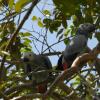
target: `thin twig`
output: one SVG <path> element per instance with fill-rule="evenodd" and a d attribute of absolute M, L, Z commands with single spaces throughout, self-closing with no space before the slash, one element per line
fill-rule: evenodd
<path fill-rule="evenodd" d="M 33 9 L 40 0 L 33 0 L 31 5 L 29 9 L 24 17 L 19 25 L 17 29 L 13 34 L 9 41 L 8 45 L 6 47 L 5 51 L 8 51 L 9 49 L 12 45 L 14 41 L 19 33 L 20 30 L 24 24 L 26 20 L 27 20 Z M 1 77 L 0 75 L 0 82 L 2 79 L 3 70 L 5 59 L 6 61 L 6 55 L 4 55 L 2 61 L 0 69 L 0 73 Z"/>
<path fill-rule="evenodd" d="M 52 92 L 55 88 L 55 86 L 56 86 L 62 81 L 64 81 L 64 79 L 68 79 L 69 78 L 76 73 L 81 69 L 79 65 L 80 65 L 80 62 L 82 64 L 83 62 L 83 64 L 89 60 L 94 60 L 97 56 L 98 53 L 100 53 L 100 42 L 93 50 L 92 52 L 83 54 L 75 59 L 71 67 L 70 69 L 69 67 L 69 69 L 62 72 L 55 80 L 50 87 L 50 89 L 44 94 L 44 98 L 45 98 L 52 93 Z"/>
<path fill-rule="evenodd" d="M 49 48 L 63 41 L 67 39 L 69 40 L 72 36 L 70 37 L 68 37 L 61 40 L 54 43 L 44 50 L 43 53 L 48 50 L 48 48 Z"/>

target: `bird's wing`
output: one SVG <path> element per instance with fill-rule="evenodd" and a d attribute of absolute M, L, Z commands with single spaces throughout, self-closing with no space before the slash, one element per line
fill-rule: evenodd
<path fill-rule="evenodd" d="M 69 56 L 74 54 L 79 53 L 86 47 L 87 42 L 87 38 L 83 35 L 78 35 L 72 38 L 74 39 L 71 40 L 69 45 L 67 46 L 66 47 L 64 52 L 64 56 L 67 58 Z"/>
<path fill-rule="evenodd" d="M 41 55 L 37 55 L 34 60 L 35 63 L 38 67 L 43 68 L 44 67 L 45 68 L 46 66 L 46 69 L 51 69 L 52 67 L 52 65 L 50 59 L 46 56 Z"/>
<path fill-rule="evenodd" d="M 47 69 L 51 69 L 52 67 L 52 65 L 50 60 L 46 55 L 44 58 L 44 63 L 47 68 Z"/>

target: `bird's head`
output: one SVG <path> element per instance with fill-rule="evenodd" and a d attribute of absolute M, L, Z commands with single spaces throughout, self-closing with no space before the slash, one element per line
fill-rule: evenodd
<path fill-rule="evenodd" d="M 35 57 L 35 54 L 32 52 L 25 52 L 23 55 L 22 60 L 25 62 L 33 61 Z"/>
<path fill-rule="evenodd" d="M 94 31 L 95 29 L 95 25 L 90 23 L 83 23 L 85 24 L 81 24 L 78 29 L 77 32 L 77 34 L 89 35 L 87 34 L 90 33 Z"/>

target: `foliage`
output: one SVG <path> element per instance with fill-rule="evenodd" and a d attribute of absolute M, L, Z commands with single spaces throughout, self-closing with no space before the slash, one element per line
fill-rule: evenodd
<path fill-rule="evenodd" d="M 1 66 L 2 64 L 2 60 L 5 54 L 7 56 L 2 70 L 3 74 L 0 72 L 1 77 L 0 82 L 0 98 L 7 99 L 11 99 L 15 97 L 24 96 L 28 94 L 33 94 L 33 92 L 32 88 L 20 88 L 22 90 L 15 91 L 17 90 L 11 90 L 11 94 L 10 92 L 6 92 L 7 90 L 12 88 L 15 87 L 15 89 L 20 89 L 16 86 L 21 86 L 19 85 L 30 82 L 28 81 L 30 80 L 26 80 L 26 77 L 23 72 L 23 65 L 18 61 L 22 58 L 22 53 L 29 51 L 32 51 L 32 47 L 31 45 L 33 44 L 35 49 L 40 53 L 40 52 L 44 53 L 46 51 L 56 51 L 51 47 L 54 45 L 62 41 L 67 45 L 69 42 L 70 37 L 74 36 L 76 32 L 77 28 L 80 24 L 88 22 L 91 23 L 95 23 L 96 19 L 100 16 L 100 0 L 52 0 L 53 5 L 53 10 L 45 8 L 45 7 L 41 10 L 37 4 L 38 9 L 42 15 L 42 17 L 38 15 L 38 16 L 33 13 L 30 17 L 32 17 L 31 19 L 32 23 L 37 23 L 37 30 L 34 28 L 30 28 L 34 30 L 31 31 L 23 28 L 19 31 L 17 36 L 14 40 L 8 51 L 6 51 L 6 48 L 15 31 L 16 31 L 22 19 L 22 17 L 29 9 L 30 4 L 34 0 L 0 0 L 0 56 Z M 93 62 L 92 60 L 92 64 L 86 65 L 87 67 L 82 69 L 79 74 L 75 75 L 70 79 L 69 80 L 65 80 L 64 84 L 61 86 L 57 86 L 53 92 L 56 95 L 52 95 L 48 96 L 48 99 L 53 100 L 58 100 L 58 98 L 60 98 L 66 100 L 78 100 L 78 97 L 80 97 L 84 100 L 91 100 L 96 97 L 100 97 L 100 83 L 99 76 L 95 67 L 95 65 L 91 65 L 94 63 Z M 55 36 L 55 33 L 58 40 L 58 41 L 52 45 L 48 44 L 48 40 L 47 35 L 50 33 Z M 98 24 L 96 28 L 97 28 L 96 34 L 95 37 L 98 41 L 99 43 L 100 39 L 100 34 L 99 36 L 100 30 L 100 25 Z M 41 5 L 43 2 L 45 6 L 50 4 L 47 4 L 43 1 L 41 1 Z M 41 51 L 37 48 L 38 46 L 39 48 L 41 43 Z M 55 80 L 51 80 L 49 85 L 50 87 L 51 83 Z M 39 97 L 38 93 L 37 95 L 33 96 L 34 97 Z M 73 90 L 75 92 L 71 95 L 70 95 Z M 54 69 L 54 73 L 58 75 L 55 70 Z M 64 90 L 64 85 L 66 90 L 66 87 L 68 91 Z M 43 31 L 39 32 L 38 29 Z M 67 87 L 67 84 L 71 85 Z M 38 45 L 37 47 L 38 43 L 40 43 L 39 46 Z M 0 69 L 1 71 L 1 67 L 0 65 Z M 90 39 L 92 36 L 91 34 Z"/>

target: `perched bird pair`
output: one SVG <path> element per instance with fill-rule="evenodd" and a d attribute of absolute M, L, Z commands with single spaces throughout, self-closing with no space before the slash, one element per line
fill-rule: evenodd
<path fill-rule="evenodd" d="M 85 23 L 85 24 L 80 25 L 76 33 L 76 36 L 73 37 L 70 42 L 69 45 L 67 45 L 63 53 L 60 57 L 58 61 L 57 68 L 55 69 L 60 70 L 64 70 L 70 68 L 72 63 L 78 55 L 79 54 L 82 52 L 87 45 L 87 42 L 89 33 L 93 32 L 95 29 L 95 25 L 89 23 Z M 25 65 L 25 72 L 26 74 L 31 72 L 33 71 L 35 72 L 43 70 L 47 70 L 52 69 L 52 65 L 48 57 L 40 55 L 37 55 L 31 52 L 26 53 L 24 55 L 24 59 L 23 57 L 24 62 L 28 62 Z M 37 80 L 37 83 L 41 82 L 48 79 L 51 74 L 47 72 L 43 72 L 40 74 L 36 74 L 38 75 L 32 74 L 28 76 L 30 80 Z M 47 83 L 42 83 L 44 84 L 41 84 L 37 86 L 38 90 L 38 92 L 43 93 L 47 90 Z"/>

